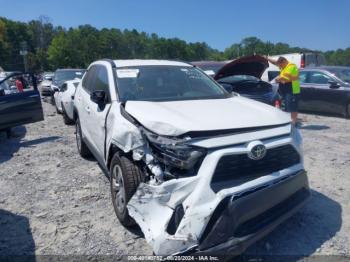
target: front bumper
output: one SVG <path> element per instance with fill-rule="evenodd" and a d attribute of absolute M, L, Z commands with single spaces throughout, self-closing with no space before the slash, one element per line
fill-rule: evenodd
<path fill-rule="evenodd" d="M 247 154 L 249 142 L 245 143 L 239 143 L 230 147 L 220 147 L 224 144 L 234 143 L 238 140 L 247 138 L 247 133 L 230 137 L 220 137 L 198 142 L 199 146 L 215 145 L 215 149 L 209 149 L 196 176 L 170 180 L 159 185 L 141 184 L 127 205 L 129 213 L 139 225 L 143 232 L 147 241 L 153 248 L 154 253 L 158 255 L 171 255 L 184 253 L 190 250 L 194 252 L 214 252 L 218 250 L 231 253 L 231 247 L 234 254 L 242 251 L 250 244 L 269 232 L 284 220 L 295 212 L 309 196 L 309 188 L 306 174 L 304 170 L 300 141 L 287 135 L 268 138 L 261 140 L 269 151 L 289 144 L 299 152 L 301 159 L 298 163 L 283 169 L 252 178 L 235 184 L 227 184 L 218 190 L 213 190 L 212 180 L 219 162 L 223 157 L 238 154 Z M 278 128 L 275 132 L 286 132 Z M 261 130 L 260 138 L 266 134 Z M 250 139 L 255 139 L 255 135 L 251 134 Z M 172 225 L 171 230 L 168 225 Z"/>
<path fill-rule="evenodd" d="M 197 254 L 216 254 L 220 255 L 224 254 L 237 255 L 243 252 L 247 247 L 261 238 L 270 232 L 301 208 L 305 202 L 310 196 L 310 194 L 307 177 L 305 171 L 301 171 L 293 175 L 272 186 L 261 189 L 238 198 L 230 197 L 223 199 L 214 212 L 200 240 L 199 245 L 195 250 Z"/>

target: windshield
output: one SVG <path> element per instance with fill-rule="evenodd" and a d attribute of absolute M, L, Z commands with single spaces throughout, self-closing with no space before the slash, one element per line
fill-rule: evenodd
<path fill-rule="evenodd" d="M 138 67 L 130 67 L 117 69 L 117 74 L 118 90 L 121 101 L 135 100 L 152 101 L 192 100 L 197 99 L 225 98 L 230 95 L 220 86 L 209 77 L 196 68 L 194 67 L 168 66 L 140 66 Z"/>
<path fill-rule="evenodd" d="M 338 68 L 336 69 L 329 69 L 331 70 L 328 70 L 336 76 L 343 81 L 347 83 L 350 83 L 350 68 Z"/>
<path fill-rule="evenodd" d="M 56 82 L 61 82 L 69 80 L 73 80 L 73 79 L 77 78 L 81 79 L 85 71 L 85 70 L 63 70 L 59 71 L 56 71 L 54 75 L 54 79 L 52 79 Z"/>
<path fill-rule="evenodd" d="M 233 83 L 243 81 L 260 81 L 260 79 L 250 75 L 235 75 L 227 77 L 219 79 L 218 81 L 221 82 Z"/>

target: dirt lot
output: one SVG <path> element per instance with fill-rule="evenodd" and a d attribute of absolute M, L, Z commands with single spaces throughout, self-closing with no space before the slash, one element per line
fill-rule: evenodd
<path fill-rule="evenodd" d="M 75 142 L 74 127 L 64 125 L 61 116 L 56 114 L 53 106 L 44 102 L 45 121 L 14 129 L 14 138 L 6 139 L 3 133 L 0 137 L 0 255 L 13 254 L 72 254 L 101 255 L 112 254 L 118 257 L 127 254 L 152 254 L 151 249 L 137 229 L 129 230 L 120 225 L 113 211 L 110 197 L 108 180 L 94 160 L 83 160 L 77 153 Z M 302 210 L 268 236 L 249 248 L 246 254 L 285 255 L 305 256 L 316 255 L 350 255 L 350 121 L 339 118 L 304 115 L 305 122 L 302 131 L 304 138 L 305 162 L 312 190 L 312 198 Z"/>

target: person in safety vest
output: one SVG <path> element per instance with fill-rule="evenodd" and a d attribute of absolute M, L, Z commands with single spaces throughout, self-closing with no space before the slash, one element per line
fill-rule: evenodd
<path fill-rule="evenodd" d="M 284 57 L 280 57 L 276 60 L 266 57 L 267 60 L 273 64 L 279 67 L 281 71 L 279 75 L 276 79 L 276 82 L 279 83 L 279 90 L 283 100 L 285 104 L 285 111 L 290 112 L 293 124 L 297 124 L 298 108 L 298 104 L 300 91 L 299 72 L 298 68 L 295 64 L 291 63 Z"/>

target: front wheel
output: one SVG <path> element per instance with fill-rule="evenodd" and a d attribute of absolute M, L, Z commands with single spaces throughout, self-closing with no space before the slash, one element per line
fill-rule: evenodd
<path fill-rule="evenodd" d="M 84 158 L 86 158 L 90 156 L 91 154 L 89 149 L 83 140 L 82 135 L 81 127 L 79 119 L 79 117 L 76 121 L 76 138 L 77 148 L 80 155 Z"/>
<path fill-rule="evenodd" d="M 141 170 L 130 160 L 125 156 L 120 156 L 117 152 L 113 157 L 111 161 L 110 174 L 110 185 L 112 201 L 113 206 L 116 214 L 120 222 L 126 227 L 135 225 L 135 221 L 129 216 L 127 208 L 127 204 L 136 191 L 140 183 L 144 180 L 144 176 Z"/>

